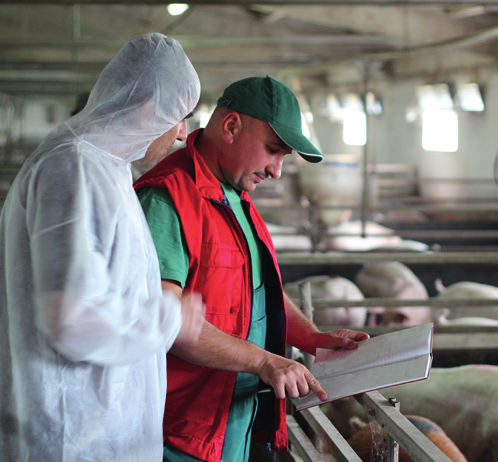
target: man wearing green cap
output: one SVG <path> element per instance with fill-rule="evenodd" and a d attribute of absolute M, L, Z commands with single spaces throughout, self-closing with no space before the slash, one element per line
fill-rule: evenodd
<path fill-rule="evenodd" d="M 323 333 L 308 321 L 283 293 L 276 255 L 268 230 L 248 195 L 264 178 L 280 178 L 283 159 L 294 150 L 308 161 L 319 162 L 323 156 L 301 132 L 301 113 L 297 99 L 290 89 L 270 76 L 242 79 L 226 88 L 205 129 L 193 132 L 188 138 L 186 147 L 175 152 L 138 180 L 135 185 L 152 233 L 159 257 L 163 288 L 175 291 L 180 296 L 184 289 L 201 293 L 206 307 L 206 320 L 199 342 L 195 348 L 173 348 L 168 356 L 168 400 L 163 423 L 165 461 L 243 462 L 248 460 L 251 436 L 271 450 L 286 450 L 285 396 L 296 398 L 312 392 L 325 401 L 326 395 L 319 383 L 303 365 L 284 357 L 286 342 L 312 354 L 319 348 L 355 348 L 368 334 L 347 330 Z"/>

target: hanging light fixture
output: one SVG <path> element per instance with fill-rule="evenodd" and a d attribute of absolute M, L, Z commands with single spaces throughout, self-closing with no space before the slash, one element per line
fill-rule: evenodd
<path fill-rule="evenodd" d="M 168 4 L 167 9 L 168 13 L 172 16 L 176 16 L 180 15 L 186 11 L 189 7 L 189 5 L 188 4 L 180 3 L 171 3 L 173 4 Z"/>

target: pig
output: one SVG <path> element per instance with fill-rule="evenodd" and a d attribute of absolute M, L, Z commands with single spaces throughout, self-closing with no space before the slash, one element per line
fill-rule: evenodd
<path fill-rule="evenodd" d="M 348 440 L 349 444 L 363 462 L 382 462 L 386 460 L 387 452 L 387 433 L 375 420 L 361 427 Z M 428 419 L 418 416 L 408 416 L 407 414 L 406 418 L 444 453 L 454 462 L 468 462 L 467 460 L 455 444 L 444 432 L 438 425 Z M 399 462 L 415 462 L 401 446 L 399 452 Z"/>
<path fill-rule="evenodd" d="M 271 223 L 267 223 L 267 228 L 272 238 L 273 245 L 277 251 L 286 251 L 290 250 L 297 251 L 312 251 L 312 242 L 309 236 L 298 233 L 300 232 L 295 227 L 283 226 Z"/>
<path fill-rule="evenodd" d="M 451 368 L 432 368 L 429 379 L 387 388 L 379 391 L 387 398 L 396 398 L 400 403 L 400 411 L 406 415 L 416 415 L 425 417 L 441 427 L 446 434 L 456 445 L 469 462 L 498 462 L 498 366 L 482 365 L 468 365 Z M 352 397 L 321 405 L 322 410 L 343 436 L 347 439 L 364 423 L 368 421 L 363 408 Z"/>
<path fill-rule="evenodd" d="M 498 319 L 493 319 L 481 317 L 465 317 L 450 319 L 447 318 L 450 313 L 450 309 L 443 309 L 437 314 L 438 318 L 434 318 L 434 325 L 455 326 L 465 326 L 498 327 Z"/>
<path fill-rule="evenodd" d="M 425 244 L 420 242 L 409 240 L 405 240 L 395 234 L 394 230 L 373 222 L 366 221 L 363 228 L 362 221 L 345 221 L 328 229 L 329 236 L 326 240 L 326 248 L 333 250 L 341 250 L 364 251 L 379 249 L 398 249 L 403 250 L 426 251 L 429 247 Z M 365 237 L 361 236 L 364 229 Z"/>
<path fill-rule="evenodd" d="M 319 275 L 305 278 L 284 285 L 284 290 L 287 295 L 297 303 L 299 303 L 299 284 L 303 282 L 310 282 L 311 296 L 312 300 L 363 300 L 364 296 L 355 284 L 348 279 L 338 276 Z M 325 326 L 337 326 L 360 327 L 365 325 L 367 315 L 367 311 L 365 307 L 333 307 L 329 308 L 315 308 L 313 311 L 313 322 L 318 325 Z"/>
<path fill-rule="evenodd" d="M 405 299 L 419 299 L 424 300 L 428 298 L 428 294 L 424 285 L 410 269 L 402 263 L 393 261 L 394 262 L 366 263 L 357 274 L 354 281 L 365 297 Z M 428 323 L 432 321 L 432 315 L 430 307 L 423 306 L 419 307 L 400 307 L 383 309 L 380 324 L 383 325 L 394 326 L 398 325 L 405 326 L 413 326 Z"/>
<path fill-rule="evenodd" d="M 498 306 L 494 305 L 486 306 L 472 306 L 471 299 L 498 299 L 498 287 L 490 285 L 467 281 L 458 282 L 447 287 L 443 286 L 442 282 L 438 279 L 435 283 L 436 288 L 438 292 L 437 299 L 469 299 L 469 306 L 454 306 L 453 308 L 445 307 L 433 307 L 433 315 L 434 323 L 442 325 L 497 325 L 498 321 Z"/>

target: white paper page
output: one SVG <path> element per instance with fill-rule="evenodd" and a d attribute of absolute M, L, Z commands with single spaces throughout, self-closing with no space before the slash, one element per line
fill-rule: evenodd
<path fill-rule="evenodd" d="M 382 388 L 386 388 L 397 385 L 418 380 L 426 379 L 429 375 L 431 360 L 431 356 L 426 357 L 422 356 L 417 358 L 396 363 L 377 367 L 368 371 L 358 371 L 348 374 L 344 374 L 331 378 L 320 381 L 322 386 L 328 395 L 328 399 L 322 402 L 312 393 L 299 400 L 296 406 L 297 410 L 303 409 L 357 394 Z"/>
<path fill-rule="evenodd" d="M 319 381 L 329 377 L 375 367 L 381 365 L 400 362 L 410 358 L 428 354 L 432 349 L 432 324 L 428 324 L 404 329 L 387 334 L 380 335 L 361 342 L 356 350 L 349 350 L 343 349 L 337 350 L 317 349 L 317 355 L 310 370 Z"/>
<path fill-rule="evenodd" d="M 328 395 L 327 402 L 363 392 L 423 379 L 428 377 L 432 360 L 432 324 L 422 325 L 375 337 L 360 343 L 359 348 L 355 350 L 321 350 L 317 356 L 318 361 L 309 369 L 320 382 Z M 296 407 L 299 410 L 323 403 L 313 393 L 297 401 Z"/>

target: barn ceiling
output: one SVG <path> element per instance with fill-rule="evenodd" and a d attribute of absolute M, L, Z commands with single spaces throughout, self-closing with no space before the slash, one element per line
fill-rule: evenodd
<path fill-rule="evenodd" d="M 217 93 L 231 81 L 251 75 L 270 74 L 278 78 L 297 77 L 304 88 L 333 84 L 334 71 L 345 66 L 357 69 L 359 76 L 372 69 L 393 78 L 437 74 L 462 69 L 470 72 L 496 66 L 498 59 L 498 1 L 397 1 L 271 0 L 252 3 L 245 0 L 220 1 L 192 0 L 188 10 L 180 16 L 169 16 L 164 2 L 151 0 L 81 1 L 77 4 L 71 1 L 0 1 L 0 92 L 12 95 L 29 94 L 75 94 L 89 89 L 106 63 L 126 40 L 134 36 L 154 31 L 173 36 L 180 41 L 200 76 L 204 94 Z"/>

